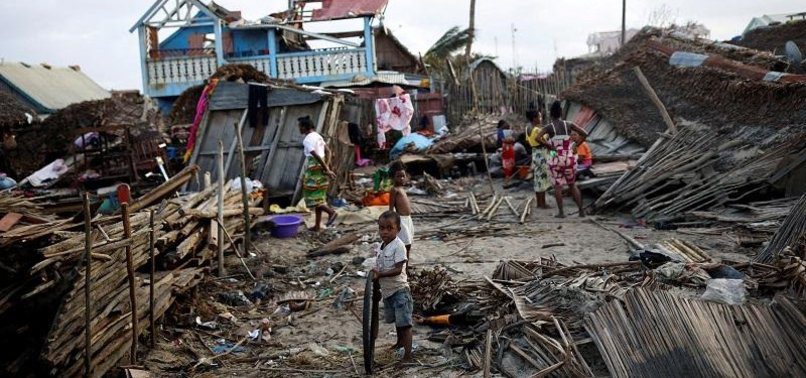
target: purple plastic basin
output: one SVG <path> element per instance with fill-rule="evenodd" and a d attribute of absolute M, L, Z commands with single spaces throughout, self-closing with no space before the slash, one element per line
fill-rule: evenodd
<path fill-rule="evenodd" d="M 290 238 L 295 236 L 298 234 L 300 226 L 302 222 L 302 217 L 295 215 L 279 215 L 271 218 L 270 222 L 274 224 L 274 226 L 271 230 L 271 235 L 276 238 Z"/>

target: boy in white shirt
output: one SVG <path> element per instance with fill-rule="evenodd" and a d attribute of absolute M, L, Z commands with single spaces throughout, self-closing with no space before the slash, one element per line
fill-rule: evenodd
<path fill-rule="evenodd" d="M 412 337 L 412 322 L 413 303 L 405 269 L 407 261 L 406 249 L 403 243 L 397 236 L 400 231 L 400 217 L 395 211 L 386 211 L 378 218 L 379 233 L 383 242 L 376 256 L 376 265 L 372 272 L 373 278 L 380 286 L 384 304 L 384 319 L 386 323 L 395 323 L 397 338 L 397 342 L 390 349 L 404 348 L 404 354 L 403 361 L 411 361 Z"/>

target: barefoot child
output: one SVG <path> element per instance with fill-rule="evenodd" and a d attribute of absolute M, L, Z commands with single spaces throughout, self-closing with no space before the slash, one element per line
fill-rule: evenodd
<path fill-rule="evenodd" d="M 397 161 L 390 166 L 390 171 L 394 184 L 390 198 L 389 210 L 395 211 L 400 216 L 401 222 L 401 229 L 398 236 L 405 246 L 407 261 L 410 257 L 410 251 L 414 236 L 414 230 L 411 215 L 411 206 L 406 192 L 404 187 L 408 182 L 408 178 L 404 166 L 401 162 Z"/>
<path fill-rule="evenodd" d="M 397 342 L 390 348 L 395 351 L 400 347 L 404 348 L 404 354 L 403 361 L 411 361 L 412 337 L 412 321 L 413 303 L 405 270 L 405 266 L 407 261 L 405 248 L 402 241 L 397 236 L 400 231 L 400 216 L 393 211 L 386 211 L 378 218 L 379 234 L 383 242 L 376 256 L 376 265 L 372 272 L 372 277 L 379 284 L 383 299 L 384 319 L 386 323 L 395 323 L 397 338 Z"/>

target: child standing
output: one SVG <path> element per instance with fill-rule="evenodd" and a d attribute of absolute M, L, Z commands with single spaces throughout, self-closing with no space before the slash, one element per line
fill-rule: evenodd
<path fill-rule="evenodd" d="M 400 231 L 400 215 L 390 210 L 383 213 L 378 219 L 379 233 L 383 242 L 376 256 L 376 267 L 371 271 L 373 279 L 379 284 L 383 299 L 384 307 L 384 319 L 386 323 L 394 323 L 396 328 L 397 342 L 390 349 L 395 350 L 402 347 L 404 351 L 403 361 L 411 361 L 413 313 L 413 303 L 405 269 L 407 261 L 406 252 L 403 242 L 397 236 Z"/>
<path fill-rule="evenodd" d="M 400 216 L 400 232 L 397 236 L 404 243 L 406 250 L 406 255 L 407 261 L 410 257 L 410 251 L 414 236 L 413 222 L 411 216 L 411 206 L 404 186 L 408 184 L 408 178 L 405 170 L 405 166 L 399 161 L 395 161 L 390 167 L 390 171 L 394 184 L 390 197 L 389 210 L 394 211 Z"/>

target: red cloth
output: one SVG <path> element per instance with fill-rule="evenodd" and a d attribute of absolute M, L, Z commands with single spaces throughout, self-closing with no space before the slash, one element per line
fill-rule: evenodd
<path fill-rule="evenodd" d="M 515 168 L 515 158 L 514 143 L 508 142 L 504 142 L 502 146 L 502 154 L 501 152 L 502 159 L 502 164 L 505 177 L 509 177 L 513 175 Z"/>

